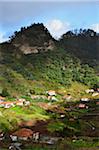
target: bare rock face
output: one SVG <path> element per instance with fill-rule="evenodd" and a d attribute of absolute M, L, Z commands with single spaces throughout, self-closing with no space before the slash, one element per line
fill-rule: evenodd
<path fill-rule="evenodd" d="M 47 29 L 48 28 L 45 28 L 43 24 L 34 24 L 29 27 L 23 29 L 23 27 L 19 32 L 15 32 L 15 34 L 16 35 L 12 36 L 11 42 L 17 49 L 21 50 L 22 53 L 27 54 L 36 53 L 45 52 L 49 50 L 53 50 L 55 47 L 55 41 L 52 37 Z"/>
<path fill-rule="evenodd" d="M 28 43 L 23 45 L 22 44 L 19 48 L 24 54 L 37 53 L 38 53 L 38 51 L 37 47 L 33 47 L 28 45 Z"/>

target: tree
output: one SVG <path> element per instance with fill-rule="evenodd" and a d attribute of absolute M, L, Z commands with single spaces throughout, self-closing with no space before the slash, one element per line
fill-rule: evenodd
<path fill-rule="evenodd" d="M 5 97 L 10 95 L 7 89 L 8 88 L 4 88 L 2 91 L 2 94 L 1 95 Z"/>

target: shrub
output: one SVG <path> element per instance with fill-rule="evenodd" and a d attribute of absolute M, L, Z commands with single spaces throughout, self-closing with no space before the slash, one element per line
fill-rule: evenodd
<path fill-rule="evenodd" d="M 10 95 L 8 91 L 7 88 L 4 88 L 2 91 L 1 95 L 5 97 L 7 96 L 11 96 Z"/>

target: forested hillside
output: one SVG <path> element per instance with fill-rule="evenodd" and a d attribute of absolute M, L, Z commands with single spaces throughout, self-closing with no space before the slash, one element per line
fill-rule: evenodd
<path fill-rule="evenodd" d="M 72 54 L 80 59 L 82 63 L 87 63 L 98 70 L 99 72 L 99 67 L 98 69 L 99 63 L 99 34 L 94 31 L 90 29 L 79 29 L 81 30 L 68 31 L 67 33 L 63 34 L 59 42 L 61 47 L 62 47 L 67 51 L 65 52 L 70 52 L 68 53 Z"/>
<path fill-rule="evenodd" d="M 76 82 L 84 84 L 90 87 L 98 86 L 98 75 L 97 77 L 98 71 L 98 61 L 99 35 L 94 32 L 95 31 L 89 30 L 81 30 L 80 33 L 74 33 L 70 31 L 63 35 L 60 41 L 56 41 L 50 34 L 48 30 L 42 25 L 44 24 L 34 24 L 29 27 L 25 28 L 20 28 L 22 29 L 18 32 L 14 32 L 16 33 L 10 38 L 10 41 L 0 44 L 0 90 L 2 94 L 2 90 L 6 88 L 9 94 L 18 92 L 22 94 L 22 93 L 26 92 L 27 93 L 31 91 L 34 87 L 33 86 L 33 82 L 34 80 L 48 82 L 51 84 L 55 83 L 56 84 L 60 84 L 64 86 L 71 86 L 76 80 Z"/>
<path fill-rule="evenodd" d="M 98 67 L 99 39 L 99 35 L 91 30 L 86 30 L 79 33 L 74 33 L 70 31 L 63 35 L 60 40 L 55 40 L 50 34 L 43 24 L 34 24 L 29 27 L 23 28 L 19 31 L 14 33 L 8 42 L 1 43 L 0 46 L 0 149 L 18 149 L 39 150 L 44 149 L 49 150 L 49 148 L 53 149 L 61 150 L 65 150 L 67 146 L 68 150 L 78 150 L 80 147 L 85 150 L 96 150 L 99 146 L 99 77 Z"/>

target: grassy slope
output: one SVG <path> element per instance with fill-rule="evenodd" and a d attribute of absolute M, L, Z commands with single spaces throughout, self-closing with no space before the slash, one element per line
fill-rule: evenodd
<path fill-rule="evenodd" d="M 61 87 L 68 88 L 69 85 L 72 85 L 71 90 L 72 93 L 76 88 L 78 90 L 77 84 L 73 84 L 73 82 L 83 82 L 88 84 L 88 86 L 92 86 L 97 82 L 97 77 L 96 77 L 93 69 L 87 66 L 81 65 L 79 59 L 76 58 L 67 54 L 64 50 L 59 49 L 54 51 L 49 51 L 45 53 L 38 54 L 34 54 L 26 55 L 20 54 L 20 57 L 17 58 L 17 57 L 12 54 L 14 53 L 10 53 L 7 56 L 5 52 L 3 55 L 3 60 L 1 61 L 0 70 L 1 70 L 0 75 L 0 90 L 1 92 L 3 88 L 7 88 L 9 93 L 14 96 L 19 95 L 25 94 L 25 95 L 31 91 L 29 90 L 34 90 L 35 93 L 40 94 L 44 93 L 45 90 L 50 88 L 57 89 Z M 82 86 L 80 83 L 81 87 L 85 87 L 86 88 L 87 86 Z"/>
<path fill-rule="evenodd" d="M 74 117 L 80 117 L 87 113 L 85 109 L 80 112 L 74 110 L 70 112 L 65 111 L 66 119 L 62 120 L 59 119 L 60 115 L 57 111 L 52 114 L 48 113 L 42 108 L 41 108 L 35 104 L 39 101 L 34 100 L 27 96 L 30 92 L 30 91 L 34 93 L 35 94 L 41 94 L 45 95 L 46 91 L 51 89 L 56 91 L 57 93 L 57 97 L 60 101 L 54 104 L 59 106 L 59 111 L 64 111 L 67 104 L 62 99 L 63 96 L 67 94 L 71 94 L 73 102 L 74 101 L 78 100 L 82 97 L 87 97 L 91 98 L 91 94 L 87 94 L 86 95 L 85 90 L 89 88 L 91 84 L 96 83 L 96 78 L 97 78 L 93 69 L 87 66 L 81 65 L 79 60 L 76 58 L 72 56 L 67 54 L 64 50 L 59 49 L 54 51 L 53 52 L 49 51 L 45 53 L 37 54 L 24 55 L 22 54 L 18 57 L 12 54 L 6 55 L 6 53 L 3 53 L 3 60 L 1 61 L 0 70 L 0 90 L 2 93 L 2 89 L 7 88 L 8 92 L 10 93 L 10 97 L 7 97 L 6 100 L 13 100 L 13 97 L 25 97 L 26 99 L 31 101 L 31 106 L 29 107 L 16 107 L 8 109 L 0 108 L 0 129 L 5 130 L 3 131 L 13 130 L 17 129 L 22 122 L 25 121 L 30 121 L 32 120 L 35 124 L 37 120 L 41 120 L 45 121 L 50 120 L 52 121 L 48 124 L 48 130 L 52 132 L 53 131 L 54 132 L 65 133 L 67 137 L 67 135 L 80 134 L 87 127 L 86 122 L 81 119 L 82 120 L 71 122 L 70 123 L 69 118 Z M 86 80 L 88 81 L 88 85 L 83 84 Z M 78 145 L 79 148 L 79 143 L 74 143 L 74 147 Z M 97 120 L 93 120 L 93 121 L 97 126 Z M 76 105 L 77 101 L 72 105 Z"/>

